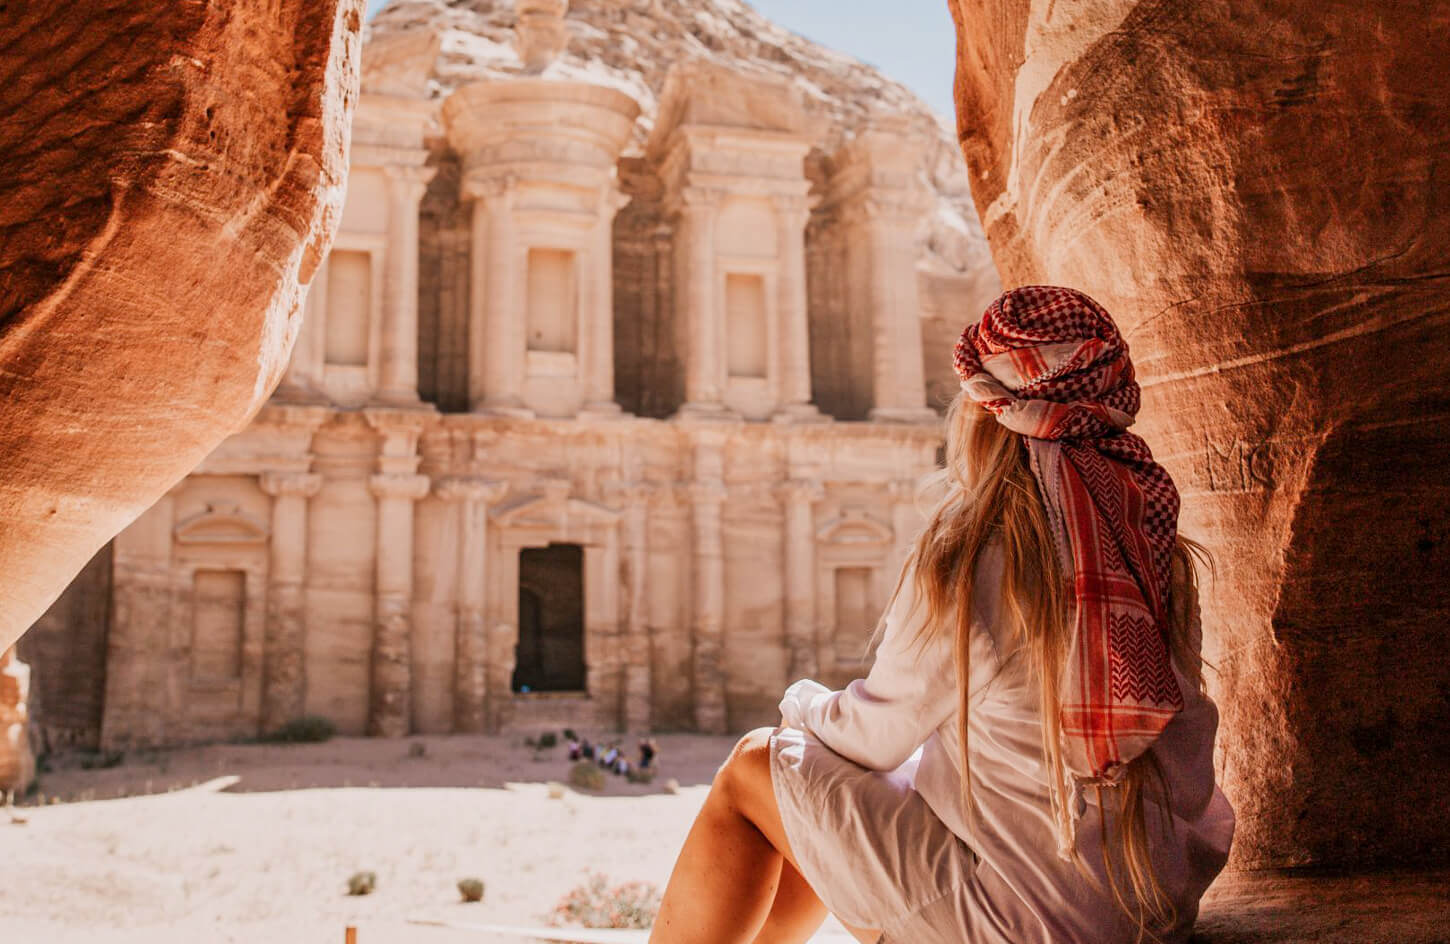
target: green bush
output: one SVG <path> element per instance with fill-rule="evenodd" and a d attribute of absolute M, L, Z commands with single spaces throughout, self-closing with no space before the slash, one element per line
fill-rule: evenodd
<path fill-rule="evenodd" d="M 572 765 L 569 772 L 569 780 L 570 784 L 581 789 L 596 791 L 603 790 L 606 784 L 605 772 L 591 760 L 582 760 Z"/>
<path fill-rule="evenodd" d="M 558 741 L 556 732 L 545 732 L 538 737 L 537 743 L 537 747 L 543 749 L 553 748 L 557 745 Z"/>
<path fill-rule="evenodd" d="M 469 877 L 458 880 L 457 886 L 464 902 L 481 902 L 484 896 L 485 886 L 481 879 L 474 877 Z"/>
<path fill-rule="evenodd" d="M 347 884 L 349 896 L 363 896 L 371 894 L 376 888 L 376 874 L 370 870 L 356 873 L 349 877 Z"/>
<path fill-rule="evenodd" d="M 336 726 L 328 719 L 320 716 L 310 715 L 294 719 L 286 723 L 266 737 L 264 740 L 283 743 L 320 743 L 330 740 L 336 733 Z"/>

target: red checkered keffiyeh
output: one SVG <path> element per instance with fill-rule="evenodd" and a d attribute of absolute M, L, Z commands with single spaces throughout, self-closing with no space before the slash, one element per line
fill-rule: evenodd
<path fill-rule="evenodd" d="M 1026 437 L 1032 468 L 1058 542 L 1058 552 L 1072 578 L 1076 620 L 1060 686 L 1064 766 L 1080 782 L 1116 782 L 1124 765 L 1144 752 L 1184 704 L 1166 641 L 1171 555 L 1175 545 L 1179 500 L 1174 484 L 1140 437 L 1127 431 L 1139 409 L 1140 393 L 1126 345 L 1106 310 L 1079 291 L 1030 285 L 1004 293 L 986 311 L 980 324 L 968 325 L 955 349 L 954 363 L 966 395 L 994 414 L 1001 424 Z"/>

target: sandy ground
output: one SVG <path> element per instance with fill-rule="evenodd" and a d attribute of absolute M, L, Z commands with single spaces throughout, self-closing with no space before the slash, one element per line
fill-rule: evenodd
<path fill-rule="evenodd" d="M 645 880 L 663 887 L 687 830 L 734 739 L 683 735 L 661 737 L 661 779 L 646 787 L 611 776 L 598 796 L 572 791 L 551 799 L 547 783 L 567 780 L 568 762 L 561 747 L 538 755 L 513 737 L 425 737 L 396 741 L 348 739 L 306 746 L 234 745 L 128 755 L 116 768 L 83 770 L 74 756 L 41 777 L 43 804 L 0 811 L 0 944 L 341 944 L 346 925 L 358 927 L 358 944 L 513 944 L 515 936 L 417 925 L 410 918 L 461 924 L 540 925 L 560 897 L 595 869 L 614 881 Z M 1222 876 L 1205 900 L 1195 941 L 1204 944 L 1442 944 L 1450 939 L 1450 868 L 1357 875 L 1318 873 L 1241 873 Z M 461 904 L 454 885 L 463 876 L 480 876 L 488 887 L 483 904 Z M 378 890 L 364 898 L 345 895 L 346 878 L 363 869 L 378 874 Z M 850 944 L 832 921 L 817 938 L 818 944 Z M 678 794 L 665 790 L 669 777 L 680 782 Z"/>
<path fill-rule="evenodd" d="M 342 739 L 319 745 L 234 745 L 134 754 L 113 769 L 79 769 L 73 757 L 41 776 L 42 805 L 13 810 L 25 823 L 8 824 L 7 811 L 0 811 L 0 942 L 7 944 L 214 944 L 331 944 L 342 941 L 345 925 L 357 925 L 360 944 L 445 944 L 510 940 L 496 935 L 442 931 L 404 923 L 416 918 L 468 923 L 540 924 L 562 895 L 595 869 L 613 881 L 644 880 L 664 886 L 681 842 L 734 738 L 662 736 L 660 776 L 653 785 L 633 785 L 611 775 L 598 796 L 568 790 L 561 799 L 549 797 L 548 781 L 566 781 L 569 764 L 563 747 L 537 754 L 516 737 L 421 737 L 398 741 Z M 454 883 L 464 876 L 482 877 L 488 890 L 482 904 L 461 904 Z M 361 869 L 377 873 L 377 891 L 363 898 L 345 895 L 346 879 Z M 681 785 L 674 795 L 663 784 L 671 777 Z"/>

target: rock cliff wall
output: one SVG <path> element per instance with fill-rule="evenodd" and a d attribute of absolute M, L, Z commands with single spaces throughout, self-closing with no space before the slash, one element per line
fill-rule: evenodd
<path fill-rule="evenodd" d="M 958 125 L 977 204 L 1005 285 L 1047 281 L 1081 288 L 1101 300 L 1125 327 L 1146 391 L 1140 429 L 1184 492 L 1183 531 L 1208 543 L 1220 566 L 1206 594 L 1213 685 L 1223 716 L 1221 745 L 1229 792 L 1241 817 L 1235 859 L 1239 865 L 1358 865 L 1447 858 L 1450 848 L 1443 787 L 1450 775 L 1450 660 L 1444 659 L 1450 605 L 1450 116 L 1442 64 L 1450 55 L 1450 11 L 1435 2 L 1330 2 L 1313 6 L 1256 0 L 1201 5 L 1155 0 L 1105 0 L 1069 5 L 1014 0 L 952 1 L 959 36 Z"/>
<path fill-rule="evenodd" d="M 329 245 L 343 196 L 350 114 L 356 97 L 362 0 L 106 0 L 88 4 L 28 4 L 10 10 L 0 24 L 0 263 L 0 566 L 7 580 L 0 598 L 0 651 L 8 648 L 105 541 L 149 506 L 262 405 L 283 371 L 298 327 L 302 291 Z"/>

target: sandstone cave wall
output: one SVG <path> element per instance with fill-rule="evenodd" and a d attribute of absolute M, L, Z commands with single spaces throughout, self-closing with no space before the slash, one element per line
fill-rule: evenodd
<path fill-rule="evenodd" d="M 1252 0 L 1202 7 L 1159 0 L 1121 0 L 1047 13 L 1020 0 L 956 1 L 958 126 L 976 200 L 1006 286 L 1043 281 L 1081 287 L 1104 303 L 1126 330 L 1145 389 L 1140 428 L 1184 495 L 1183 531 L 1206 542 L 1219 564 L 1205 597 L 1211 685 L 1222 712 L 1220 751 L 1228 791 L 1241 817 L 1233 861 L 1244 866 L 1401 864 L 1450 858 L 1450 820 L 1442 814 L 1450 768 L 1450 661 L 1442 656 L 1450 623 L 1450 513 L 1445 483 L 1450 480 L 1450 301 L 1450 101 L 1439 65 L 1450 55 L 1450 11 L 1437 3 L 1334 2 L 1313 6 Z"/>
<path fill-rule="evenodd" d="M 7 78 L 0 86 L 0 403 L 0 570 L 7 578 L 0 600 L 0 652 L 37 619 L 93 554 L 258 410 L 280 377 L 298 328 L 301 292 L 329 245 L 341 203 L 357 77 L 363 0 L 219 0 L 185 3 L 108 0 L 102 3 L 12 5 L 0 26 Z"/>

